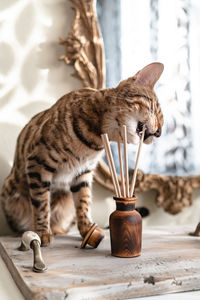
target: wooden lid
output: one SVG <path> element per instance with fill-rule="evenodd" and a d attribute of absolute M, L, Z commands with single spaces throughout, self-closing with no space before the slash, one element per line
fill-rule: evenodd
<path fill-rule="evenodd" d="M 104 231 L 100 228 L 98 227 L 96 223 L 94 223 L 89 230 L 85 236 L 82 242 L 81 247 L 81 248 L 85 248 L 85 247 L 87 244 L 94 248 L 97 248 L 99 244 L 104 237 L 105 235 Z"/>
<path fill-rule="evenodd" d="M 95 229 L 96 229 L 97 225 L 98 224 L 94 223 L 93 224 L 85 236 L 82 242 L 81 247 L 81 248 L 85 248 L 86 245 L 88 241 Z"/>

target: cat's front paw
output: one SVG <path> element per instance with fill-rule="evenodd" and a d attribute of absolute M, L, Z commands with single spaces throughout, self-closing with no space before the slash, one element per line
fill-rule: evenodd
<path fill-rule="evenodd" d="M 52 233 L 43 232 L 39 232 L 38 234 L 41 240 L 41 246 L 44 247 L 48 246 L 51 242 L 53 238 L 53 237 Z"/>

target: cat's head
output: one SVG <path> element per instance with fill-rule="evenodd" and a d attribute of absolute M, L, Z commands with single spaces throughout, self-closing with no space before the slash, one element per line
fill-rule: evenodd
<path fill-rule="evenodd" d="M 121 82 L 116 89 L 117 91 L 117 95 L 119 112 L 118 119 L 120 124 L 125 124 L 127 127 L 127 132 L 128 142 L 136 144 L 139 142 L 139 136 L 142 129 L 144 125 L 146 128 L 144 139 L 144 143 L 149 144 L 153 142 L 157 138 L 161 135 L 162 128 L 163 124 L 163 115 L 157 98 L 155 93 L 153 89 L 155 84 L 158 80 L 162 73 L 164 68 L 163 64 L 157 62 L 148 65 L 138 72 L 132 77 L 127 79 Z"/>

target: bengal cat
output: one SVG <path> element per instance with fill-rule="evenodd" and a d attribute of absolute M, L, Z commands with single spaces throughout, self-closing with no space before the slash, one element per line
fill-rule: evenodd
<path fill-rule="evenodd" d="M 13 166 L 9 175 L 5 180 L 2 190 L 1 197 L 2 206 L 8 222 L 14 231 L 21 232 L 28 230 L 33 230 L 38 233 L 41 238 L 42 246 L 49 245 L 53 235 L 67 232 L 75 216 L 75 210 L 79 230 L 82 237 L 84 237 L 92 224 L 90 208 L 91 197 L 92 174 L 103 152 L 101 134 L 108 133 L 110 141 L 117 141 L 118 135 L 122 133 L 122 124 L 127 125 L 128 142 L 137 144 L 139 140 L 139 133 L 145 123 L 147 129 L 144 138 L 144 143 L 148 144 L 161 135 L 161 130 L 163 123 L 163 116 L 153 88 L 163 71 L 163 65 L 159 63 L 152 63 L 141 70 L 133 77 L 123 81 L 115 88 L 98 90 L 86 88 L 71 92 L 61 98 L 50 108 L 35 115 L 21 132 L 18 138 Z"/>

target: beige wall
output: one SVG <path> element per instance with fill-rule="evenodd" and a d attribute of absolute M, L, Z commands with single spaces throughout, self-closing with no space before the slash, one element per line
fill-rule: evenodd
<path fill-rule="evenodd" d="M 38 112 L 47 108 L 57 100 L 58 98 L 74 89 L 81 88 L 81 83 L 70 75 L 74 72 L 73 68 L 58 60 L 59 56 L 64 53 L 64 47 L 58 44 L 59 37 L 66 37 L 71 25 L 73 14 L 70 2 L 65 0 L 60 0 L 56 1 L 50 0 L 34 1 L 18 0 L 12 0 L 8 1 L 2 1 L 0 5 L 0 34 L 1 38 L 0 45 L 0 143 L 0 188 L 4 179 L 8 174 L 12 164 L 17 136 L 22 128 L 32 116 Z M 0 207 L 0 235 L 9 232 Z"/>
<path fill-rule="evenodd" d="M 3 1 L 0 7 L 0 33 L 2 40 L 0 43 L 0 98 L 0 132 L 1 136 L 0 143 L 0 163 L 1 167 L 0 178 L 0 185 L 2 185 L 3 180 L 9 172 L 12 163 L 16 139 L 20 130 L 34 114 L 48 107 L 64 94 L 74 89 L 81 87 L 81 83 L 70 75 L 73 73 L 73 68 L 59 61 L 58 57 L 64 53 L 63 47 L 58 44 L 58 38 L 67 36 L 73 16 L 70 2 L 65 0 L 48 0 L 36 1 L 14 0 L 12 1 Z M 200 190 L 196 190 L 193 196 L 194 201 L 193 206 L 186 208 L 183 212 L 176 216 L 172 216 L 164 212 L 161 208 L 157 208 L 154 202 L 155 196 L 154 192 L 146 193 L 139 196 L 138 206 L 147 206 L 152 214 L 144 220 L 144 225 L 168 224 L 166 225 L 189 223 L 196 224 L 200 218 Z M 94 199 L 92 209 L 94 220 L 102 226 L 107 226 L 110 213 L 114 208 L 114 204 L 111 193 L 95 183 L 93 190 Z M 9 231 L 0 208 L 0 235 L 8 233 Z"/>

